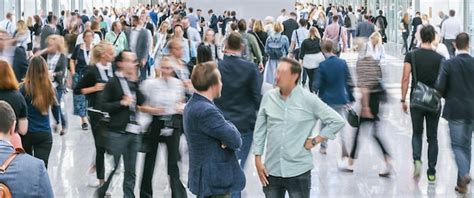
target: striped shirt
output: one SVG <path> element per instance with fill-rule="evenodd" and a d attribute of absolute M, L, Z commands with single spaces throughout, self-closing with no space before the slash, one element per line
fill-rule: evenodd
<path fill-rule="evenodd" d="M 365 57 L 358 60 L 356 64 L 357 82 L 358 87 L 364 88 L 368 88 L 372 91 L 378 91 L 374 89 L 378 86 L 380 80 L 382 77 L 382 73 L 379 60 L 375 60 L 374 58 L 369 56 L 370 57 Z"/>

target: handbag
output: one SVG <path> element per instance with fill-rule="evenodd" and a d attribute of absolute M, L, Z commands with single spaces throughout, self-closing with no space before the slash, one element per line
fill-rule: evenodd
<path fill-rule="evenodd" d="M 413 108 L 424 110 L 433 113 L 438 112 L 441 107 L 441 96 L 436 90 L 421 82 L 417 81 L 416 65 L 414 64 L 416 63 L 415 58 L 415 51 L 412 52 L 412 58 L 411 56 L 412 62 L 413 80 L 415 84 L 415 86 L 413 89 L 410 100 L 410 107 Z"/>
<path fill-rule="evenodd" d="M 355 128 L 360 126 L 360 119 L 356 111 L 351 107 L 347 107 L 346 109 L 347 113 L 347 117 L 346 118 L 348 122 L 351 126 Z"/>

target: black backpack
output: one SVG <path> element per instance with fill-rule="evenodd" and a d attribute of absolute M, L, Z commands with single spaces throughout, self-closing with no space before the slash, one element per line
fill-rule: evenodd
<path fill-rule="evenodd" d="M 346 17 L 344 19 L 344 25 L 346 28 L 350 28 L 352 24 L 351 20 L 349 16 L 350 15 L 346 15 Z"/>

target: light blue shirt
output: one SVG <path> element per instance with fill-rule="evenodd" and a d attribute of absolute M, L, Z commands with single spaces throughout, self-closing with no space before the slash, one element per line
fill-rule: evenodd
<path fill-rule="evenodd" d="M 264 95 L 261 104 L 257 117 L 254 133 L 253 155 L 263 155 L 265 150 L 264 164 L 268 172 L 271 176 L 282 177 L 286 178 L 300 175 L 312 169 L 313 167 L 312 153 L 304 148 L 304 144 L 308 137 L 313 137 L 313 130 L 318 119 L 320 119 L 325 126 L 319 134 L 323 137 L 330 139 L 334 139 L 336 134 L 345 124 L 345 120 L 336 112 L 322 101 L 315 95 L 298 85 L 292 91 L 286 100 L 283 99 L 278 88 L 270 91 Z"/>

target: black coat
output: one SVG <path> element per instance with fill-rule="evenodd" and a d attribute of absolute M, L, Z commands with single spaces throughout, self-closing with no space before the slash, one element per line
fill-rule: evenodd
<path fill-rule="evenodd" d="M 442 94 L 446 101 L 442 117 L 448 120 L 455 119 L 467 119 L 474 120 L 474 82 L 471 77 L 474 76 L 474 58 L 467 54 L 461 54 L 453 58 L 442 62 L 440 73 L 435 86 L 438 91 Z"/>

